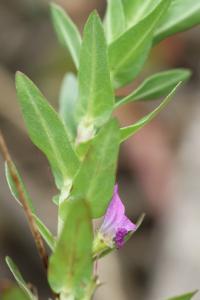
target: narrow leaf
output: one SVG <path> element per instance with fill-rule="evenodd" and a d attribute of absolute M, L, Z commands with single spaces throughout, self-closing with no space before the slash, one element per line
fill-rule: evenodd
<path fill-rule="evenodd" d="M 36 298 L 32 293 L 28 287 L 21 274 L 18 268 L 15 264 L 10 257 L 7 256 L 6 258 L 6 262 L 9 268 L 15 279 L 20 287 L 24 292 L 28 298 L 28 299 L 32 300 L 36 300 Z"/>
<path fill-rule="evenodd" d="M 59 112 L 66 126 L 67 132 L 72 142 L 73 141 L 75 140 L 76 132 L 75 110 L 75 106 L 77 101 L 78 95 L 78 85 L 76 77 L 73 73 L 68 73 L 64 78 L 61 89 L 59 101 Z"/>
<path fill-rule="evenodd" d="M 180 32 L 187 30 L 196 25 L 200 24 L 200 1 L 198 0 L 173 0 L 171 4 L 164 17 L 160 20 L 159 24 L 156 29 L 154 36 L 154 43 L 157 43 L 165 38 L 174 34 Z"/>
<path fill-rule="evenodd" d="M 41 235 L 48 245 L 53 252 L 55 244 L 55 239 L 51 232 L 50 231 L 39 218 L 35 215 L 33 215 L 34 218 L 38 229 Z"/>
<path fill-rule="evenodd" d="M 192 299 L 194 295 L 196 295 L 198 291 L 193 291 L 195 292 L 188 293 L 181 296 L 174 297 L 167 300 L 191 300 Z"/>
<path fill-rule="evenodd" d="M 59 39 L 64 46 L 66 46 L 70 53 L 77 69 L 78 69 L 79 63 L 79 56 L 81 44 L 81 37 L 77 28 L 65 11 L 59 6 L 55 4 L 51 4 L 51 11 L 54 27 Z"/>
<path fill-rule="evenodd" d="M 92 248 L 93 232 L 89 207 L 85 201 L 81 199 L 77 201 L 68 202 L 68 208 L 62 231 L 56 246 L 55 251 L 50 258 L 48 274 L 48 280 L 50 285 L 54 292 L 58 293 L 63 292 L 76 296 L 92 278 Z"/>
<path fill-rule="evenodd" d="M 107 9 L 105 19 L 105 28 L 107 40 L 109 43 L 116 39 L 125 29 L 126 28 L 126 24 L 124 10 L 122 3 L 122 0 L 107 0 Z"/>
<path fill-rule="evenodd" d="M 35 214 L 35 209 L 34 209 L 32 200 L 27 190 L 21 177 L 14 164 L 13 165 L 13 166 L 18 177 L 18 179 L 21 185 L 23 192 L 25 196 L 24 198 L 27 202 L 27 204 L 31 210 L 32 213 L 36 222 L 38 229 L 44 239 L 52 250 L 53 250 L 54 240 L 53 236 L 49 230 Z M 22 205 L 18 198 L 19 198 L 17 189 L 12 177 L 7 163 L 5 163 L 5 170 L 7 182 L 10 189 L 11 193 L 18 203 L 22 206 Z"/>
<path fill-rule="evenodd" d="M 93 12 L 90 16 L 85 26 L 83 36 L 83 41 L 81 49 L 80 62 L 80 66 L 78 78 L 79 82 L 79 100 L 77 104 L 77 115 L 79 120 L 83 118 L 86 123 L 91 123 L 99 126 L 107 121 L 111 114 L 114 103 L 114 96 L 111 84 L 108 64 L 107 49 L 103 28 L 101 21 L 96 12 Z"/>
<path fill-rule="evenodd" d="M 111 70 L 111 75 L 113 79 L 114 84 L 118 87 L 124 85 L 134 79 L 138 74 L 141 70 L 146 60 L 150 50 L 152 42 L 153 34 L 155 27 L 160 19 L 166 11 L 168 7 L 171 0 L 163 0 L 149 15 L 127 31 L 123 34 L 110 45 L 109 50 L 109 55 Z"/>
<path fill-rule="evenodd" d="M 152 12 L 152 11 L 161 0 L 144 0 L 146 1 L 136 0 L 132 1 L 128 0 L 122 0 L 124 8 L 126 19 L 127 27 L 129 28 L 134 25 L 136 24 L 144 18 L 150 13 Z"/>
<path fill-rule="evenodd" d="M 44 97 L 30 79 L 23 74 L 18 72 L 16 78 L 16 82 L 17 92 L 23 115 L 30 137 L 33 142 L 47 157 L 51 165 L 58 187 L 61 188 L 67 181 L 72 179 L 76 174 L 79 163 L 78 159 L 69 141 L 64 125 L 52 107 L 48 103 Z"/>
<path fill-rule="evenodd" d="M 117 159 L 118 155 L 120 134 L 119 136 L 119 128 L 116 120 L 112 119 L 101 129 L 97 135 L 92 141 L 89 150 L 86 155 L 82 164 L 80 170 L 75 179 L 73 185 L 71 196 L 72 199 L 81 198 L 86 199 L 90 203 L 93 217 L 96 218 L 100 217 L 104 214 L 110 200 L 112 196 L 115 182 L 115 176 Z"/>
<path fill-rule="evenodd" d="M 115 106 L 117 107 L 122 105 L 134 101 L 132 102 L 143 100 L 154 100 L 162 96 L 165 96 L 170 93 L 170 92 L 180 81 L 184 81 L 188 79 L 191 75 L 190 71 L 186 69 L 173 69 L 175 70 L 171 70 L 158 73 L 149 77 L 137 88 L 130 94 L 128 96 L 121 100 L 117 102 Z"/>
<path fill-rule="evenodd" d="M 6 178 L 10 191 L 12 195 L 19 204 L 22 205 L 20 201 L 19 202 L 19 197 L 15 182 L 13 180 L 12 176 L 11 176 L 9 168 L 7 162 L 5 164 L 5 172 Z M 15 163 L 12 163 L 16 173 L 19 181 L 23 190 L 24 195 L 28 205 L 32 212 L 33 213 L 35 213 L 35 208 L 34 210 L 33 202 L 28 192 L 20 175 L 14 164 Z"/>
<path fill-rule="evenodd" d="M 150 113 L 145 116 L 135 123 L 134 124 L 127 127 L 121 128 L 121 142 L 122 142 L 127 139 L 138 131 L 146 125 L 154 118 L 158 115 L 161 110 L 172 100 L 172 96 L 175 92 L 180 83 L 171 91 L 171 92 L 161 103 L 157 108 Z"/>

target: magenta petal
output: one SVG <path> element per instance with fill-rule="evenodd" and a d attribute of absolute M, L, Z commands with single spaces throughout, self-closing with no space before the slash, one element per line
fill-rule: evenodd
<path fill-rule="evenodd" d="M 102 226 L 101 225 L 101 230 L 105 231 L 112 227 L 113 228 L 118 227 L 118 225 L 123 219 L 123 217 L 125 213 L 125 209 L 123 204 L 118 194 L 118 187 L 119 186 L 115 185 L 114 192 L 112 199 L 109 205 L 104 218 Z"/>
<path fill-rule="evenodd" d="M 121 221 L 119 225 L 120 228 L 124 228 L 125 229 L 129 232 L 130 231 L 135 231 L 136 229 L 136 225 L 129 220 L 128 217 L 127 217 L 124 215 L 122 220 Z"/>
<path fill-rule="evenodd" d="M 125 239 L 126 235 L 131 231 L 135 231 L 136 229 L 136 225 L 129 220 L 127 216 L 126 218 L 125 212 L 125 208 L 119 196 L 118 191 L 118 187 L 119 186 L 115 185 L 113 196 L 111 201 L 106 212 L 103 222 L 101 226 L 100 231 L 106 242 L 110 245 L 114 242 L 117 248 L 119 248 L 123 246 Z"/>

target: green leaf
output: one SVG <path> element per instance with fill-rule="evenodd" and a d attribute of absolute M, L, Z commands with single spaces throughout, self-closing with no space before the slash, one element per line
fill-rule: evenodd
<path fill-rule="evenodd" d="M 5 172 L 6 178 L 10 191 L 12 195 L 18 203 L 22 206 L 21 201 L 20 203 L 18 192 L 14 181 L 13 180 L 12 176 L 11 176 L 9 168 L 7 162 L 5 164 Z M 13 162 L 12 161 L 12 166 L 14 169 L 20 183 L 22 188 L 22 190 L 25 196 L 25 200 L 27 201 L 27 205 L 28 205 L 32 212 L 33 213 L 35 213 L 35 211 L 32 200 L 28 192 L 20 175 Z"/>
<path fill-rule="evenodd" d="M 157 108 L 150 113 L 145 116 L 135 123 L 134 124 L 127 127 L 121 128 L 121 142 L 122 142 L 127 139 L 138 131 L 146 125 L 154 118 L 158 115 L 161 110 L 166 107 L 167 104 L 172 100 L 172 96 L 175 92 L 180 83 L 176 85 L 176 86 L 171 92 L 161 103 Z"/>
<path fill-rule="evenodd" d="M 10 257 L 7 256 L 6 258 L 6 262 L 10 270 L 18 284 L 23 291 L 30 300 L 36 300 L 36 297 L 32 293 L 28 287 L 21 274 L 18 268 L 15 264 Z"/>
<path fill-rule="evenodd" d="M 66 126 L 67 131 L 71 141 L 75 141 L 76 131 L 75 110 L 75 106 L 77 101 L 78 95 L 78 85 L 76 76 L 72 73 L 68 73 L 64 78 L 61 89 L 59 101 L 59 112 Z"/>
<path fill-rule="evenodd" d="M 151 13 L 137 24 L 124 33 L 109 46 L 109 55 L 111 70 L 111 76 L 115 85 L 115 86 L 119 87 L 129 82 L 135 78 L 141 70 L 146 60 L 148 55 L 151 48 L 153 35 L 155 27 L 160 19 L 166 11 L 168 7 L 171 0 L 163 0 Z"/>
<path fill-rule="evenodd" d="M 154 42 L 157 43 L 167 37 L 179 32 L 181 32 L 191 28 L 192 27 L 197 25 L 200 24 L 200 1 L 198 0 L 173 0 L 167 12 L 160 22 L 156 29 L 154 36 Z"/>
<path fill-rule="evenodd" d="M 162 96 L 165 96 L 170 93 L 170 92 L 180 81 L 184 81 L 188 79 L 191 75 L 190 71 L 186 69 L 174 69 L 172 70 L 166 71 L 158 73 L 149 77 L 137 88 L 130 94 L 122 100 L 118 101 L 115 105 L 117 107 L 122 105 L 134 101 L 132 102 L 143 100 L 154 100 Z"/>
<path fill-rule="evenodd" d="M 79 62 L 79 58 L 81 43 L 81 37 L 79 32 L 76 26 L 72 21 L 65 11 L 59 6 L 55 4 L 51 4 L 51 11 L 54 27 L 59 39 L 64 46 L 66 46 L 69 51 L 70 52 L 76 67 L 77 67 L 78 70 Z"/>
<path fill-rule="evenodd" d="M 10 287 L 4 291 L 2 296 L 1 300 L 30 300 L 30 298 L 19 288 L 15 286 L 11 286 L 13 287 Z"/>
<path fill-rule="evenodd" d="M 31 80 L 22 73 L 18 72 L 16 78 L 17 95 L 20 103 L 23 115 L 30 137 L 33 142 L 47 157 L 53 170 L 57 185 L 60 188 L 75 176 L 79 163 L 78 159 L 69 141 L 64 125 L 55 111 L 48 103 L 44 97 Z"/>
<path fill-rule="evenodd" d="M 79 120 L 83 118 L 85 123 L 91 123 L 100 126 L 107 121 L 111 114 L 114 103 L 114 96 L 111 84 L 108 64 L 107 49 L 103 28 L 101 21 L 96 12 L 93 12 L 90 16 L 85 26 L 83 36 L 83 40 L 80 57 L 80 66 L 78 78 L 79 84 L 79 100 L 77 104 L 77 116 Z"/>
<path fill-rule="evenodd" d="M 126 26 L 126 24 L 124 10 L 122 3 L 122 0 L 107 0 L 107 9 L 105 19 L 105 28 L 107 40 L 108 42 L 112 42 L 114 40 L 125 30 Z"/>
<path fill-rule="evenodd" d="M 191 300 L 193 297 L 198 291 L 193 291 L 195 292 L 188 293 L 181 296 L 174 297 L 167 300 Z"/>
<path fill-rule="evenodd" d="M 154 8 L 158 5 L 161 0 L 144 0 L 146 1 L 136 0 L 132 1 L 128 0 L 122 0 L 123 2 L 124 9 L 126 18 L 127 27 L 129 28 L 134 25 L 136 24 L 144 18 L 150 13 L 151 13 Z"/>
<path fill-rule="evenodd" d="M 55 244 L 55 239 L 53 235 L 50 231 L 44 224 L 37 216 L 33 214 L 33 216 L 35 220 L 37 227 L 41 235 L 48 245 L 53 252 Z"/>
<path fill-rule="evenodd" d="M 54 292 L 58 293 L 63 292 L 77 296 L 77 295 L 91 279 L 92 275 L 92 248 L 93 232 L 90 214 L 90 210 L 88 204 L 84 200 L 80 199 L 77 201 L 71 201 L 67 202 L 68 207 L 62 231 L 56 246 L 55 251 L 50 258 L 48 274 L 48 280 L 50 285 Z"/>
<path fill-rule="evenodd" d="M 95 218 L 101 217 L 104 213 L 112 196 L 115 182 L 116 165 L 117 161 L 119 146 L 119 141 L 120 137 L 118 124 L 116 120 L 112 119 L 106 124 L 105 124 L 92 141 L 88 152 L 87 153 L 81 166 L 80 170 L 75 179 L 73 184 L 73 188 L 71 194 L 72 199 L 82 198 L 87 200 L 91 204 L 92 216 Z"/>

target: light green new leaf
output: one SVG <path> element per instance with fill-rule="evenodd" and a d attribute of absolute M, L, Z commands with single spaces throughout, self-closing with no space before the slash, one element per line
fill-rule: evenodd
<path fill-rule="evenodd" d="M 77 104 L 77 116 L 79 120 L 83 118 L 87 121 L 99 126 L 106 122 L 110 116 L 114 105 L 114 96 L 111 84 L 108 64 L 107 49 L 103 27 L 100 19 L 96 12 L 93 12 L 90 16 L 85 26 L 83 36 L 83 40 L 80 57 L 80 65 L 78 78 L 79 84 L 79 100 Z"/>
<path fill-rule="evenodd" d="M 21 274 L 18 268 L 15 264 L 10 257 L 7 256 L 6 258 L 6 262 L 9 268 L 15 279 L 20 287 L 24 292 L 28 298 L 30 300 L 36 300 L 36 296 L 32 294 L 32 293 L 28 287 Z"/>
<path fill-rule="evenodd" d="M 66 46 L 70 53 L 77 69 L 78 69 L 79 63 L 79 58 L 81 43 L 81 37 L 79 32 L 76 26 L 72 21 L 65 11 L 59 6 L 55 4 L 51 4 L 51 11 L 53 23 L 57 34 L 59 39 L 64 46 Z"/>
<path fill-rule="evenodd" d="M 67 204 L 68 206 L 62 231 L 58 241 L 54 252 L 50 258 L 48 274 L 48 280 L 50 285 L 54 292 L 58 293 L 63 292 L 76 296 L 92 278 L 92 249 L 93 233 L 89 205 L 82 199 L 75 201 L 69 201 Z"/>
<path fill-rule="evenodd" d="M 78 95 L 78 85 L 76 76 L 72 73 L 68 73 L 64 78 L 61 89 L 59 100 L 59 112 L 66 126 L 67 131 L 69 136 L 72 141 L 74 141 L 76 134 L 75 110 L 75 106 L 77 101 Z"/>
<path fill-rule="evenodd" d="M 175 297 L 168 299 L 169 300 L 191 300 L 193 297 L 198 291 L 193 291 L 195 292 L 188 293 L 184 295 Z"/>
<path fill-rule="evenodd" d="M 19 197 L 17 189 L 14 181 L 13 180 L 12 176 L 11 176 L 9 168 L 7 162 L 5 164 L 5 169 L 6 181 L 7 179 L 8 186 L 12 195 L 19 204 L 22 205 L 20 201 L 19 202 Z M 33 213 L 35 213 L 35 211 L 32 200 L 28 192 L 20 175 L 13 162 L 12 161 L 12 166 L 14 169 L 20 183 L 21 184 L 22 190 L 25 196 L 25 200 L 27 201 L 27 205 L 28 205 L 32 212 Z"/>
<path fill-rule="evenodd" d="M 143 0 L 145 1 L 137 0 L 132 1 L 128 0 L 122 0 L 124 8 L 126 19 L 127 27 L 129 28 L 134 25 L 136 24 L 144 18 L 150 13 L 152 12 L 152 11 L 161 0 Z"/>
<path fill-rule="evenodd" d="M 198 0 L 173 0 L 167 12 L 160 22 L 156 29 L 154 36 L 154 42 L 157 43 L 167 37 L 176 33 L 184 31 L 196 25 L 200 24 L 200 1 Z"/>
<path fill-rule="evenodd" d="M 48 245 L 53 252 L 55 244 L 55 239 L 53 235 L 50 231 L 44 224 L 37 216 L 33 214 L 33 216 L 35 220 L 37 227 L 41 235 Z"/>
<path fill-rule="evenodd" d="M 124 10 L 122 3 L 122 0 L 107 0 L 107 9 L 105 19 L 105 29 L 107 40 L 109 43 L 116 39 L 126 28 L 126 24 Z"/>
<path fill-rule="evenodd" d="M 172 96 L 175 92 L 180 83 L 176 85 L 176 86 L 171 92 L 161 103 L 157 108 L 150 113 L 145 116 L 135 123 L 134 124 L 127 127 L 121 128 L 121 142 L 122 142 L 127 139 L 138 131 L 146 125 L 154 118 L 158 115 L 161 110 L 172 100 Z"/>
<path fill-rule="evenodd" d="M 71 194 L 72 199 L 80 198 L 84 198 L 89 202 L 91 206 L 92 214 L 93 218 L 97 218 L 104 215 L 105 211 L 112 196 L 115 182 L 115 176 L 118 153 L 119 148 L 120 136 L 118 124 L 116 120 L 112 119 L 106 124 L 105 124 L 92 141 L 89 149 L 80 168 L 80 170 L 75 179 L 73 184 L 73 188 Z"/>
<path fill-rule="evenodd" d="M 30 300 L 30 298 L 19 288 L 15 286 L 11 287 L 10 287 L 4 291 L 2 297 L 1 295 L 1 300 Z"/>
<path fill-rule="evenodd" d="M 130 94 L 126 97 L 115 104 L 115 107 L 117 107 L 127 103 L 132 102 L 143 100 L 154 100 L 162 96 L 165 96 L 170 93 L 170 92 L 180 81 L 184 81 L 188 79 L 191 75 L 190 71 L 186 69 L 174 69 L 172 70 L 166 71 L 154 74 L 146 79 L 145 79 L 143 83 Z"/>
<path fill-rule="evenodd" d="M 127 31 L 112 43 L 110 44 L 109 49 L 109 55 L 111 70 L 111 76 L 116 87 L 122 86 L 134 79 L 138 74 L 141 70 L 146 60 L 148 55 L 151 48 L 153 35 L 155 27 L 160 19 L 166 11 L 168 7 L 171 0 L 163 0 L 149 15 Z"/>
<path fill-rule="evenodd" d="M 17 93 L 23 115 L 30 137 L 33 142 L 47 157 L 53 170 L 57 185 L 60 188 L 67 183 L 65 181 L 71 180 L 76 174 L 79 163 L 78 159 L 69 141 L 64 125 L 55 111 L 46 100 L 39 90 L 28 77 L 23 74 L 18 72 L 16 76 L 16 81 Z"/>

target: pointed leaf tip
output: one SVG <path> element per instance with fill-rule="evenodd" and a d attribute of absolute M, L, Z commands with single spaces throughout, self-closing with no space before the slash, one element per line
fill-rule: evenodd
<path fill-rule="evenodd" d="M 193 295 L 194 297 L 198 292 L 198 290 L 191 292 L 183 295 L 174 297 L 167 300 L 189 300 L 193 299 Z"/>
<path fill-rule="evenodd" d="M 79 99 L 77 103 L 77 109 L 76 111 L 77 119 L 81 128 L 91 125 L 91 127 L 100 127 L 108 120 L 112 112 L 114 103 L 114 94 L 110 78 L 110 74 L 106 41 L 102 23 L 96 11 L 93 11 L 89 17 L 84 28 L 83 35 L 83 40 L 80 53 L 80 65 L 78 77 L 79 91 Z"/>
<path fill-rule="evenodd" d="M 131 125 L 120 129 L 121 133 L 121 143 L 130 137 L 146 125 L 154 118 L 158 115 L 161 110 L 166 107 L 168 103 L 172 100 L 172 97 L 176 90 L 181 84 L 183 82 L 179 82 L 171 91 L 165 99 L 151 112 L 145 116 L 135 123 Z"/>

